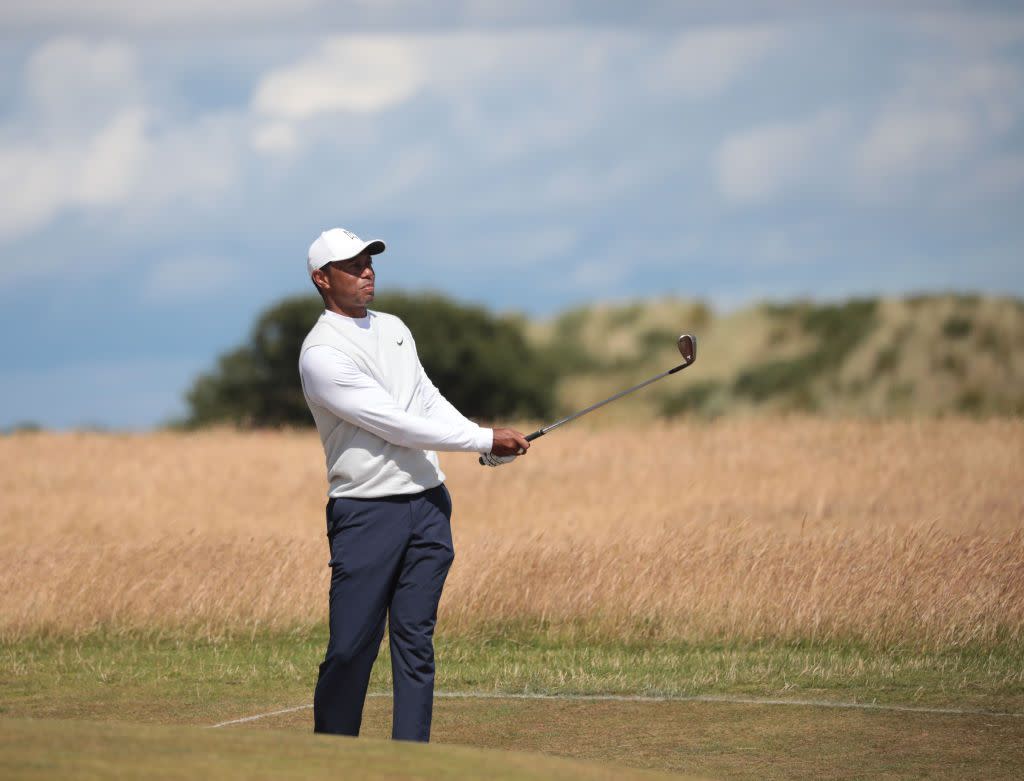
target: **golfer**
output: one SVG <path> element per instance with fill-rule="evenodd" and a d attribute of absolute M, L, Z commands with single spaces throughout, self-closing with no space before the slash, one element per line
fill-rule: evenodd
<path fill-rule="evenodd" d="M 481 453 L 492 467 L 524 453 L 530 446 L 521 432 L 506 428 L 485 429 L 465 418 L 440 394 L 420 365 L 413 336 L 399 317 L 366 309 L 374 297 L 373 257 L 386 250 L 383 241 L 364 241 L 347 230 L 336 228 L 323 232 L 308 249 L 308 270 L 326 308 L 301 345 L 299 371 L 304 394 L 324 446 L 329 484 L 326 518 L 332 572 L 329 596 L 329 640 L 314 693 L 314 732 L 358 735 L 368 683 L 387 619 L 393 672 L 393 739 L 429 741 L 435 672 L 433 640 L 437 609 L 446 575 L 454 557 L 450 523 L 452 506 L 435 450 Z"/>

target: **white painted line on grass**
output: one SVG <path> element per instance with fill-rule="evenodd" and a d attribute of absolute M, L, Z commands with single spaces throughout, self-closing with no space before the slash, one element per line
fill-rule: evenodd
<path fill-rule="evenodd" d="M 671 702 L 690 702 L 808 707 L 899 712 L 911 712 L 944 715 L 980 715 L 996 717 L 1024 717 L 1024 712 L 1007 712 L 968 708 L 945 708 L 892 704 L 796 699 L 778 699 L 721 695 L 678 695 L 654 696 L 599 694 L 545 694 L 474 692 L 435 692 L 436 699 L 528 700 L 637 702 L 642 703 Z M 312 703 L 222 722 L 210 726 L 216 728 L 248 722 L 283 714 L 312 709 Z M 392 692 L 367 693 L 368 698 L 392 697 Z"/>
<path fill-rule="evenodd" d="M 893 704 L 845 702 L 840 701 L 793 699 L 778 699 L 721 695 L 705 695 L 653 696 L 597 694 L 588 695 L 508 694 L 481 692 L 439 692 L 434 695 L 440 698 L 550 700 L 585 701 L 640 702 L 652 703 L 659 702 L 691 702 L 737 704 L 772 705 L 912 712 L 958 715 L 981 715 L 1021 717 L 1024 713 L 1004 712 L 965 708 L 939 708 Z M 388 693 L 375 696 L 392 696 Z"/>
<path fill-rule="evenodd" d="M 258 720 L 264 718 L 285 714 L 308 709 L 312 709 L 313 705 L 307 704 L 288 708 L 241 718 L 226 721 L 209 726 L 212 728 L 216 728 Z"/>

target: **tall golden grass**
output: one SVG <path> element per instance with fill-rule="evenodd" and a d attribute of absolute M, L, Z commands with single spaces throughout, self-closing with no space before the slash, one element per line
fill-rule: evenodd
<path fill-rule="evenodd" d="M 1023 646 L 1024 635 L 1024 421 L 842 422 L 800 419 L 604 428 L 570 427 L 538 442 L 528 456 L 500 469 L 482 469 L 469 454 L 442 455 L 454 501 L 456 556 L 443 599 L 439 631 L 469 633 L 522 624 L 626 639 L 843 641 L 919 648 Z M 1 438 L 0 640 L 106 631 L 185 631 L 207 635 L 245 631 L 307 629 L 325 620 L 329 574 L 323 509 L 326 487 L 320 442 L 313 432 L 244 433 L 223 430 L 191 434 L 27 434 Z"/>

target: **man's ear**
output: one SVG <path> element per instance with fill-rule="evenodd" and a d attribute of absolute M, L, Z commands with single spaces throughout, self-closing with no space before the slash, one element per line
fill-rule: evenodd
<path fill-rule="evenodd" d="M 317 269 L 312 273 L 311 277 L 315 286 L 322 291 L 330 288 L 330 284 L 325 272 L 321 269 Z"/>

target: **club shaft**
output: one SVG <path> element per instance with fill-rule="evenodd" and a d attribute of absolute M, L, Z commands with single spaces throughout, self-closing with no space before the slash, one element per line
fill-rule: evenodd
<path fill-rule="evenodd" d="M 533 432 L 525 437 L 528 441 L 532 441 L 561 426 L 585 415 L 605 405 L 636 391 L 641 389 L 686 367 L 689 363 L 684 363 L 625 390 L 619 392 L 605 399 Z"/>

